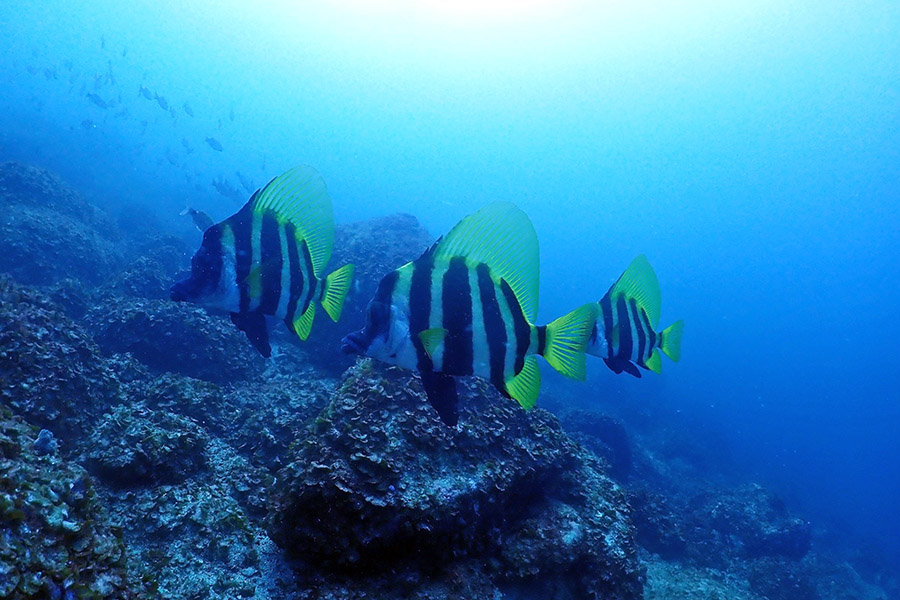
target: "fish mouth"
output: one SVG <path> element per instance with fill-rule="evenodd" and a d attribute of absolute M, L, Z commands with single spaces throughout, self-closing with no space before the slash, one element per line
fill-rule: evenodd
<path fill-rule="evenodd" d="M 345 354 L 356 354 L 365 355 L 365 350 L 362 341 L 362 337 L 361 332 L 356 332 L 346 335 L 341 342 L 341 351 Z"/>

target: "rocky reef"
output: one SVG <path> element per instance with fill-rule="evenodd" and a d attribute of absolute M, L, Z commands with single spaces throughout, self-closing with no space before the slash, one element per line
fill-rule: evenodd
<path fill-rule="evenodd" d="M 646 406 L 641 414 L 598 410 L 525 411 L 476 379 L 460 379 L 461 425 L 446 428 L 428 405 L 415 374 L 337 354 L 340 336 L 362 323 L 366 303 L 384 273 L 418 256 L 432 240 L 413 217 L 400 215 L 338 227 L 332 266 L 354 262 L 358 277 L 339 325 L 317 317 L 310 340 L 304 344 L 275 327 L 272 358 L 264 361 L 225 316 L 167 301 L 167 287 L 187 266 L 200 235 L 184 239 L 166 229 L 149 208 L 131 207 L 115 220 L 46 171 L 9 162 L 0 166 L 0 203 L 6 215 L 0 225 L 0 598 L 229 598 L 351 600 L 364 598 L 554 600 L 594 599 L 884 600 L 900 597 L 897 572 L 874 554 L 845 557 L 835 552 L 818 529 L 761 486 L 722 475 L 710 448 L 697 445 L 688 427 L 665 423 Z"/>
<path fill-rule="evenodd" d="M 314 421 L 312 434 L 296 446 L 271 493 L 267 529 L 272 538 L 294 556 L 341 580 L 351 575 L 367 574 L 383 588 L 386 580 L 402 585 L 443 578 L 468 563 L 479 571 L 477 579 L 483 582 L 479 597 L 504 597 L 504 590 L 518 598 L 564 597 L 622 599 L 640 597 L 641 580 L 624 493 L 603 472 L 596 461 L 568 439 L 553 416 L 541 409 L 527 413 L 480 382 L 465 388 L 460 428 L 446 428 L 425 400 L 420 382 L 407 370 L 375 368 L 367 359 L 349 370 L 331 402 Z"/>

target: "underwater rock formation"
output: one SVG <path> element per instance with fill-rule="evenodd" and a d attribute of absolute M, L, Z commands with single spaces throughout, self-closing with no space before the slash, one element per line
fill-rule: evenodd
<path fill-rule="evenodd" d="M 720 560 L 730 555 L 747 558 L 776 557 L 799 560 L 809 551 L 811 544 L 811 527 L 809 523 L 790 514 L 782 501 L 769 491 L 758 485 L 750 484 L 730 491 L 702 494 L 692 500 L 693 538 L 690 545 L 699 561 Z"/>
<path fill-rule="evenodd" d="M 181 481 L 204 467 L 206 463 L 205 449 L 209 441 L 209 437 L 204 430 L 188 418 L 165 412 L 152 411 L 141 405 L 119 406 L 103 417 L 90 437 L 87 456 L 89 468 L 108 482 L 120 486 L 147 483 L 168 483 Z"/>
<path fill-rule="evenodd" d="M 445 581 L 464 561 L 478 559 L 491 586 L 520 598 L 547 598 L 563 590 L 575 598 L 639 599 L 641 579 L 623 492 L 602 473 L 602 466 L 566 437 L 553 416 L 540 409 L 528 412 L 476 379 L 460 386 L 462 405 L 459 428 L 446 427 L 424 398 L 420 381 L 407 370 L 377 368 L 366 359 L 348 371 L 332 401 L 315 420 L 312 435 L 298 442 L 287 466 L 280 471 L 270 497 L 267 529 L 273 540 L 297 558 L 340 577 L 364 574 L 402 579 L 416 569 L 430 581 Z"/>
<path fill-rule="evenodd" d="M 39 598 L 136 598 L 145 596 L 129 584 L 123 562 L 124 545 L 120 533 L 109 526 L 106 512 L 98 503 L 90 477 L 82 468 L 48 455 L 41 456 L 32 449 L 39 432 L 0 405 L 0 543 L 0 597 L 13 600 Z"/>
<path fill-rule="evenodd" d="M 0 208 L 4 212 L 0 223 L 0 271 L 13 275 L 19 282 L 34 285 L 49 285 L 65 278 L 74 278 L 87 284 L 99 284 L 115 274 L 122 261 L 123 253 L 115 223 L 101 211 L 87 202 L 55 176 L 45 170 L 16 163 L 0 163 Z"/>
<path fill-rule="evenodd" d="M 608 474 L 618 482 L 625 482 L 630 474 L 632 466 L 632 456 L 629 438 L 624 426 L 618 421 L 608 416 L 584 410 L 570 410 L 560 419 L 570 436 L 600 457 L 608 464 Z"/>
<path fill-rule="evenodd" d="M 264 361 L 247 341 L 244 335 L 226 319 L 209 313 L 198 307 L 161 300 L 127 299 L 119 298 L 102 303 L 87 314 L 86 321 L 98 345 L 107 354 L 127 352 L 155 371 L 180 373 L 194 378 L 217 382 L 232 382 L 257 376 L 264 369 Z"/>
<path fill-rule="evenodd" d="M 46 428 L 57 434 L 66 433 L 65 445 L 74 437 L 88 434 L 94 421 L 105 411 L 120 401 L 118 381 L 89 335 L 56 308 L 48 298 L 35 290 L 22 287 L 0 275 L 0 397 L 14 412 L 27 418 L 30 423 Z"/>

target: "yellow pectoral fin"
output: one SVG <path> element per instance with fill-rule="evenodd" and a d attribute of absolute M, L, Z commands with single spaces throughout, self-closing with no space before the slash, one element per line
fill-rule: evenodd
<path fill-rule="evenodd" d="M 425 351 L 429 358 L 432 358 L 435 351 L 443 342 L 448 332 L 446 328 L 433 328 L 431 329 L 423 330 L 418 335 L 423 345 Z"/>

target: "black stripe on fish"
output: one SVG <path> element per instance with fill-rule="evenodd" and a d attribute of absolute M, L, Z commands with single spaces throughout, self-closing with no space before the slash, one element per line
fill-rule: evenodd
<path fill-rule="evenodd" d="M 290 329 L 293 331 L 293 322 L 296 317 L 297 305 L 303 289 L 304 282 L 304 278 L 300 260 L 295 227 L 293 224 L 288 222 L 283 225 L 287 239 L 289 267 L 289 301 L 287 307 L 285 321 Z"/>
<path fill-rule="evenodd" d="M 631 359 L 633 347 L 632 333 L 629 321 L 627 302 L 624 297 L 620 296 L 617 300 L 616 307 L 619 344 L 618 352 L 616 356 L 620 358 Z"/>
<path fill-rule="evenodd" d="M 272 212 L 268 211 L 262 217 L 260 248 L 260 274 L 262 295 L 258 309 L 262 314 L 274 315 L 277 310 L 283 286 L 286 282 L 281 282 L 281 275 L 283 258 L 281 254 L 281 243 L 279 233 L 279 223 Z"/>
<path fill-rule="evenodd" d="M 440 371 L 453 375 L 471 375 L 473 371 L 473 358 L 472 299 L 469 281 L 469 271 L 464 257 L 455 257 L 450 260 L 449 266 L 443 277 L 442 294 L 442 324 L 448 333 L 444 341 L 443 363 Z"/>
<path fill-rule="evenodd" d="M 634 362 L 643 366 L 646 347 L 646 336 L 643 322 L 638 311 L 637 302 L 633 297 L 629 302 L 631 311 L 632 320 L 638 336 L 638 349 L 637 353 L 633 358 Z"/>
<path fill-rule="evenodd" d="M 252 212 L 248 204 L 232 217 L 228 221 L 233 233 L 235 248 L 235 267 L 236 281 L 239 292 L 239 312 L 248 312 L 250 308 L 249 284 L 248 279 L 253 262 L 251 237 L 252 229 Z"/>
<path fill-rule="evenodd" d="M 508 306 L 513 319 L 514 330 L 516 339 L 514 373 L 518 374 L 524 366 L 524 361 L 530 342 L 531 335 L 530 326 L 523 313 L 516 296 L 512 289 L 506 281 L 501 279 L 501 289 Z"/>
<path fill-rule="evenodd" d="M 497 388 L 505 393 L 505 378 L 504 374 L 507 343 L 507 334 L 496 295 L 495 286 L 490 274 L 489 268 L 481 262 L 476 268 L 486 338 L 488 343 L 490 364 L 490 380 Z"/>
<path fill-rule="evenodd" d="M 431 359 L 424 350 L 424 347 L 418 334 L 429 328 L 429 321 L 431 306 L 432 271 L 434 266 L 434 257 L 430 253 L 424 255 L 413 264 L 413 271 L 411 276 L 409 297 L 410 327 L 411 339 L 416 350 L 419 370 L 423 372 L 430 372 L 434 369 Z"/>
<path fill-rule="evenodd" d="M 303 306 L 303 312 L 305 313 L 312 301 L 316 291 L 317 283 L 315 276 L 311 256 L 306 241 L 304 240 L 299 244 L 301 248 L 302 252 L 303 263 L 305 267 L 304 273 L 306 277 L 306 285 L 308 285 L 308 289 L 306 291 L 306 295 Z"/>
<path fill-rule="evenodd" d="M 603 316 L 605 338 L 606 336 L 608 359 L 613 359 L 614 348 L 612 336 L 613 334 L 613 313 L 610 296 L 607 294 L 600 300 L 601 312 Z"/>

